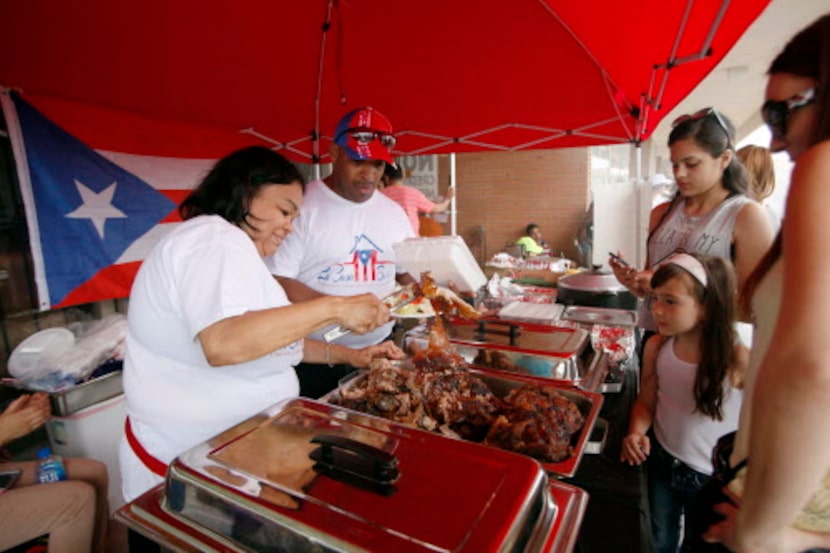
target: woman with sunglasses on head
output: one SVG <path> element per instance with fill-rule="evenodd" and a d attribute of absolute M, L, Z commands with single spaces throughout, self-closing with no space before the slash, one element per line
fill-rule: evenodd
<path fill-rule="evenodd" d="M 797 34 L 771 64 L 762 114 L 772 131 L 771 150 L 788 152 L 794 163 L 783 226 L 772 247 L 747 282 L 743 297 L 751 306 L 756 323 L 755 338 L 745 385 L 745 398 L 730 463 L 734 470 L 746 463 L 724 490 L 731 502 L 720 504 L 714 509 L 727 519 L 709 528 L 706 539 L 720 541 L 734 551 L 768 552 L 801 551 L 810 548 L 830 548 L 830 439 L 826 436 L 830 417 L 830 301 L 826 280 L 830 267 L 830 243 L 826 209 L 830 202 L 830 13 Z"/>
<path fill-rule="evenodd" d="M 713 108 L 707 108 L 694 114 L 681 116 L 674 122 L 668 141 L 675 180 L 678 190 L 673 199 L 654 208 L 651 213 L 647 243 L 647 270 L 640 271 L 611 257 L 609 263 L 617 279 L 636 295 L 644 299 L 652 292 L 649 284 L 655 266 L 675 252 L 683 251 L 728 259 L 734 264 L 740 285 L 744 282 L 772 241 L 773 235 L 768 216 L 762 206 L 747 196 L 748 175 L 734 153 L 733 127 L 726 117 Z M 644 331 L 642 344 L 657 330 L 646 301 L 640 308 L 640 324 Z"/>

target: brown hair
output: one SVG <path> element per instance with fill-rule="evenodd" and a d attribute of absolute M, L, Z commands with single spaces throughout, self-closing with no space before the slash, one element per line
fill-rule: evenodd
<path fill-rule="evenodd" d="M 723 420 L 724 383 L 735 362 L 736 331 L 733 324 L 736 319 L 736 296 L 737 288 L 735 272 L 731 263 L 723 258 L 706 256 L 695 254 L 688 254 L 699 260 L 705 269 L 707 280 L 706 288 L 681 266 L 669 263 L 660 266 L 652 276 L 651 285 L 653 289 L 680 275 L 686 275 L 685 281 L 693 283 L 689 292 L 704 308 L 702 327 L 701 359 L 696 372 L 694 388 L 696 410 L 716 420 Z"/>
<path fill-rule="evenodd" d="M 770 196 L 774 190 L 775 186 L 775 177 L 773 160 L 769 149 L 764 147 L 753 145 L 748 145 L 741 148 L 736 152 L 737 156 L 743 164 L 749 175 L 749 190 L 754 199 L 760 201 Z"/>
<path fill-rule="evenodd" d="M 830 139 L 830 14 L 826 14 L 795 35 L 773 61 L 767 74 L 787 73 L 798 76 L 815 79 L 817 83 L 815 104 L 817 113 L 810 145 Z M 742 307 L 747 313 L 751 312 L 750 305 L 752 296 L 758 284 L 782 254 L 783 248 L 780 230 L 773 244 L 747 279 L 742 292 Z"/>

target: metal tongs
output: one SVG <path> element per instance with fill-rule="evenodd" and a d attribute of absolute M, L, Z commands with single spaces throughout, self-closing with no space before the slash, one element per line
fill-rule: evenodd
<path fill-rule="evenodd" d="M 418 299 L 422 296 L 419 286 L 415 283 L 410 283 L 381 299 L 381 300 L 392 312 Z M 323 337 L 326 342 L 331 342 L 351 332 L 352 331 L 339 325 L 324 333 Z"/>

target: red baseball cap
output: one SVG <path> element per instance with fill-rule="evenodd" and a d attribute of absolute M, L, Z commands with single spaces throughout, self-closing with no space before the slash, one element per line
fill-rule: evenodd
<path fill-rule="evenodd" d="M 363 107 L 351 111 L 342 117 L 336 128 L 334 142 L 345 151 L 349 158 L 356 160 L 382 160 L 388 163 L 393 163 L 391 152 L 396 142 L 391 124 L 388 118 L 371 107 Z"/>

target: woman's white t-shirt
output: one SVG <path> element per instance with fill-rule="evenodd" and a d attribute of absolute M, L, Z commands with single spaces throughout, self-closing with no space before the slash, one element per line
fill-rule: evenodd
<path fill-rule="evenodd" d="M 217 216 L 200 216 L 183 223 L 158 243 L 143 263 L 132 288 L 128 316 L 127 348 L 124 369 L 124 386 L 127 412 L 134 433 L 146 451 L 163 462 L 170 462 L 175 456 L 284 399 L 299 395 L 299 386 L 293 367 L 302 360 L 303 340 L 298 341 L 258 359 L 235 365 L 212 367 L 207 363 L 197 335 L 212 323 L 250 311 L 289 305 L 286 295 L 266 267 L 253 242 L 244 231 Z M 128 502 L 162 480 L 149 471 L 122 439 L 120 456 L 124 495 Z"/>

